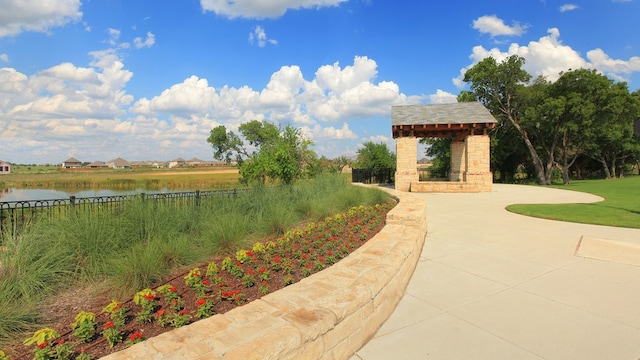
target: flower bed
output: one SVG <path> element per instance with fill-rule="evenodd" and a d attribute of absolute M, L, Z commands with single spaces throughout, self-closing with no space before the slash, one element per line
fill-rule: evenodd
<path fill-rule="evenodd" d="M 226 311 L 298 281 L 333 264 L 346 256 L 365 242 L 383 227 L 386 213 L 394 206 L 391 202 L 379 205 L 355 207 L 344 213 L 287 233 L 281 238 L 263 243 L 257 243 L 250 249 L 239 251 L 233 256 L 195 268 L 152 289 L 143 289 L 127 302 L 119 302 L 115 300 L 100 310 L 80 313 L 72 324 L 60 334 L 53 329 L 42 329 L 26 342 L 28 347 L 19 347 L 11 350 L 22 355 L 15 357 L 27 359 L 36 356 L 42 359 L 62 358 L 66 354 L 71 354 L 70 358 L 96 358 L 119 350 L 171 329 Z M 62 350 L 67 352 L 61 355 Z"/>

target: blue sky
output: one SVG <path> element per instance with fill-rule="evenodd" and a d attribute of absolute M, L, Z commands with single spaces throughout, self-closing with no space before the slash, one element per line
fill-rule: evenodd
<path fill-rule="evenodd" d="M 60 0 L 45 2 L 38 0 L 0 0 L 0 151 L 0 159 L 15 163 L 60 163 L 72 156 L 87 162 L 122 157 L 128 160 L 169 160 L 178 157 L 212 159 L 212 151 L 206 140 L 212 128 L 221 124 L 234 131 L 242 123 L 256 119 L 298 127 L 315 143 L 314 151 L 328 157 L 353 156 L 364 141 L 384 142 L 394 151 L 390 117 L 392 105 L 452 102 L 465 85 L 462 81 L 463 72 L 488 55 L 500 59 L 516 53 L 526 58 L 526 71 L 553 80 L 568 69 L 593 68 L 618 81 L 627 81 L 632 92 L 640 87 L 640 33 L 637 29 L 640 0 L 543 1 L 537 0 L 440 1 L 386 0 Z"/>

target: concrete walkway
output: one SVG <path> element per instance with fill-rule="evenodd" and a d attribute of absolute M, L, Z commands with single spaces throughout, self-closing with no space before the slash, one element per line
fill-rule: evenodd
<path fill-rule="evenodd" d="M 531 218 L 507 212 L 504 206 L 514 203 L 571 203 L 600 201 L 599 197 L 569 191 L 535 187 L 495 184 L 492 193 L 466 194 L 420 194 L 427 200 L 429 229 L 422 255 L 404 296 L 395 311 L 372 339 L 353 356 L 350 360 L 425 359 L 640 359 L 640 266 L 630 265 L 634 259 L 640 259 L 640 230 L 576 224 Z M 576 250 L 582 237 L 591 239 L 597 246 L 586 242 L 576 256 Z"/>

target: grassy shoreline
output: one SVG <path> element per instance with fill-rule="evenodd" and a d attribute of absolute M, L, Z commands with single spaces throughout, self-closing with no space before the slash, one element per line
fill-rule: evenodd
<path fill-rule="evenodd" d="M 69 170 L 57 168 L 33 172 L 19 170 L 13 173 L 0 176 L 0 188 L 33 189 L 80 190 L 98 189 L 121 190 L 133 190 L 137 189 L 154 190 L 159 190 L 164 188 L 177 190 L 182 189 L 198 189 L 202 190 L 219 189 L 227 189 L 238 187 L 240 176 L 236 168 L 228 167 L 214 168 L 147 169 L 118 170 Z"/>

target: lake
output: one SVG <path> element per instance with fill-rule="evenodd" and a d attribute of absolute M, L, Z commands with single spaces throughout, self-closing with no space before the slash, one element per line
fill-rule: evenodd
<path fill-rule="evenodd" d="M 71 196 L 79 197 L 94 197 L 103 196 L 126 195 L 135 194 L 144 192 L 147 193 L 164 193 L 173 192 L 166 189 L 160 190 L 144 190 L 142 189 L 126 191 L 106 190 L 85 190 L 73 192 L 68 192 L 59 190 L 47 189 L 17 189 L 12 188 L 8 189 L 0 189 L 0 202 L 16 201 L 37 200 L 67 199 Z M 180 190 L 184 192 L 189 190 Z"/>

